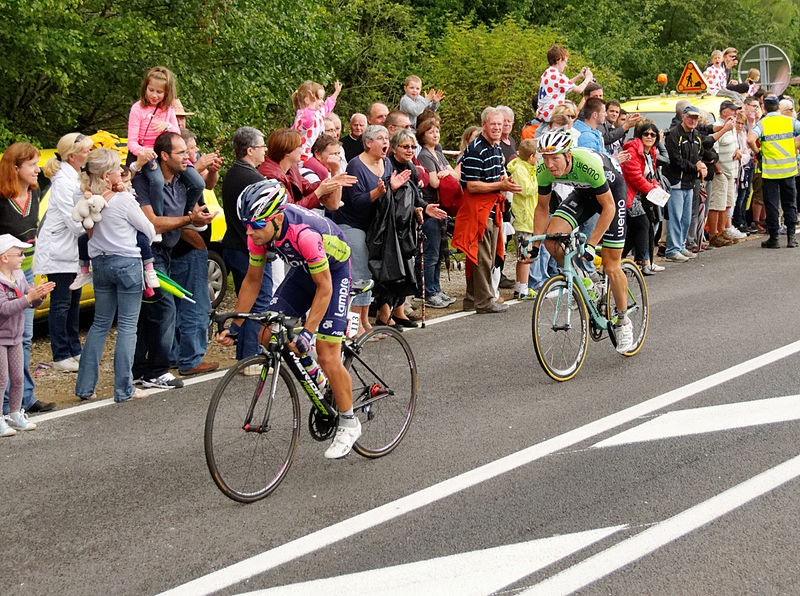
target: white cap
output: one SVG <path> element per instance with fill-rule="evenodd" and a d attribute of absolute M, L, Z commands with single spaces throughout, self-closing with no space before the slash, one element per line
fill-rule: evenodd
<path fill-rule="evenodd" d="M 5 253 L 12 248 L 28 249 L 31 248 L 31 244 L 20 241 L 17 238 L 10 234 L 2 234 L 0 237 L 0 255 Z"/>

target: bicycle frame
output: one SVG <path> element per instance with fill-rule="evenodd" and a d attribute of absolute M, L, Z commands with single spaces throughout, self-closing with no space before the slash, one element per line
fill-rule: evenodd
<path fill-rule="evenodd" d="M 566 304 L 567 308 L 566 323 L 570 327 L 571 317 L 572 288 L 576 287 L 583 298 L 588 311 L 598 328 L 605 331 L 611 327 L 611 321 L 600 313 L 597 307 L 595 299 L 592 299 L 583 283 L 579 281 L 581 278 L 572 260 L 581 253 L 586 241 L 586 236 L 576 229 L 568 234 L 539 235 L 531 237 L 531 241 L 543 241 L 547 239 L 561 240 L 565 247 L 564 263 L 562 269 L 567 283 Z M 602 297 L 608 293 L 609 289 L 608 277 L 604 275 L 605 279 Z M 560 307 L 560 300 L 556 305 Z"/>

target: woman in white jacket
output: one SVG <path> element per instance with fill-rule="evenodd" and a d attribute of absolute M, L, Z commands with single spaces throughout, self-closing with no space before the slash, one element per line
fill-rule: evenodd
<path fill-rule="evenodd" d="M 73 220 L 71 214 L 76 201 L 81 196 L 79 174 L 93 145 L 92 139 L 80 133 L 70 133 L 59 139 L 56 155 L 45 164 L 43 172 L 52 181 L 46 213 L 39 226 L 34 259 L 34 273 L 45 276 L 56 284 L 50 296 L 48 323 L 51 347 L 55 370 L 77 372 L 81 351 L 79 336 L 79 309 L 81 290 L 73 291 L 68 288 L 79 271 L 77 237 L 85 232 L 81 223 Z"/>

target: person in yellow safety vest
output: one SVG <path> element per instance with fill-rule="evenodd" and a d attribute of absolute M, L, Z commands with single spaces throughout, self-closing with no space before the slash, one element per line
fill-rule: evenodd
<path fill-rule="evenodd" d="M 754 152 L 758 153 L 757 140 L 760 144 L 763 198 L 766 211 L 766 225 L 769 238 L 762 243 L 762 248 L 779 248 L 778 237 L 779 223 L 778 200 L 783 210 L 787 234 L 787 248 L 794 248 L 799 245 L 795 235 L 797 220 L 797 211 L 795 177 L 798 172 L 797 151 L 800 146 L 800 121 L 778 114 L 779 100 L 774 96 L 764 97 L 765 116 L 753 128 L 748 135 L 748 144 Z"/>

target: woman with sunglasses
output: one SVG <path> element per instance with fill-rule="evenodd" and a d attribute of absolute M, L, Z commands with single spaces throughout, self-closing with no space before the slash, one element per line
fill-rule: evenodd
<path fill-rule="evenodd" d="M 37 235 L 37 248 L 34 259 L 34 272 L 38 275 L 45 275 L 57 285 L 50 295 L 48 326 L 54 369 L 61 371 L 77 372 L 81 353 L 81 346 L 79 338 L 79 315 L 81 290 L 71 290 L 70 286 L 79 272 L 78 237 L 85 233 L 83 225 L 72 218 L 72 211 L 80 191 L 79 174 L 85 163 L 93 144 L 92 139 L 82 134 L 73 132 L 65 135 L 58 142 L 57 151 L 43 167 L 43 173 L 52 180 L 46 212 Z"/>
<path fill-rule="evenodd" d="M 660 185 L 655 181 L 657 155 L 655 147 L 659 139 L 659 131 L 653 121 L 645 119 L 638 123 L 634 132 L 634 138 L 623 145 L 623 149 L 632 157 L 621 165 L 627 188 L 627 217 L 628 227 L 623 257 L 633 250 L 635 261 L 645 275 L 651 275 L 664 269 L 652 261 L 654 253 L 654 227 L 646 209 L 651 207 L 645 196 Z"/>

